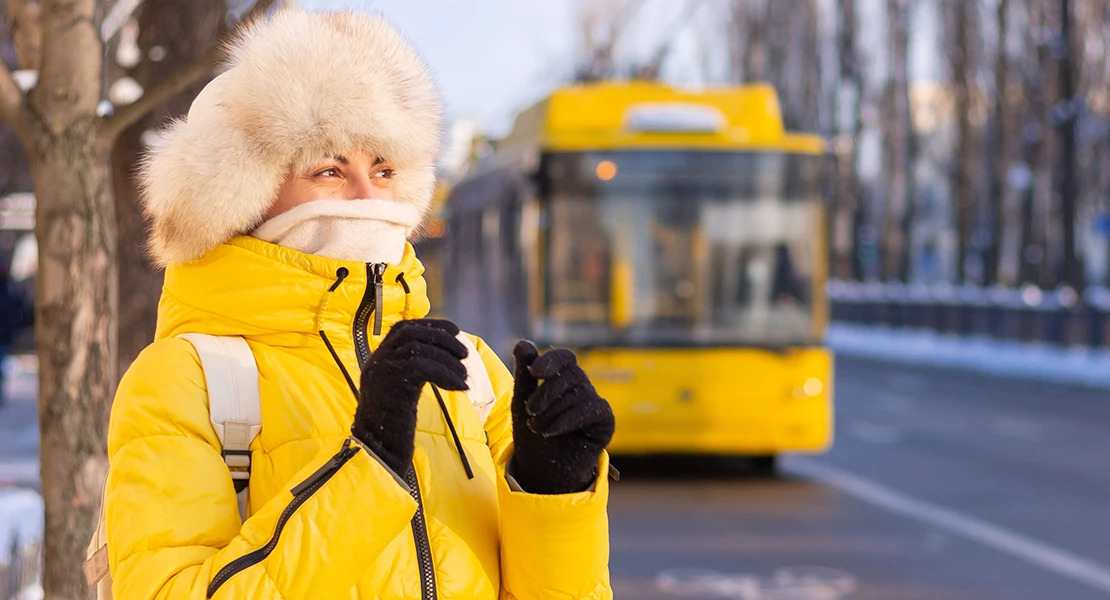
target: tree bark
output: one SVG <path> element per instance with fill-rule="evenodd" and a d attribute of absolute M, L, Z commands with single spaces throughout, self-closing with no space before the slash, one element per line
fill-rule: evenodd
<path fill-rule="evenodd" d="M 101 484 L 106 468 L 106 428 L 109 406 L 116 382 L 116 320 L 117 310 L 115 213 L 109 181 L 107 150 L 96 143 L 102 48 L 95 22 L 96 0 L 47 0 L 43 6 L 44 37 L 41 74 L 25 109 L 31 114 L 29 155 L 36 199 L 36 235 L 40 246 L 36 308 L 39 367 L 39 408 L 41 482 L 45 504 L 44 586 L 46 599 L 92 598 L 80 568 L 97 513 Z"/>
<path fill-rule="evenodd" d="M 116 384 L 116 228 L 106 150 L 89 142 L 95 121 L 91 118 L 73 124 L 58 136 L 42 135 L 31 161 L 36 195 L 36 232 L 40 245 L 36 310 L 38 355 L 40 359 L 39 390 L 41 481 L 46 510 L 44 584 L 47 598 L 92 598 L 80 568 L 98 512 L 101 484 L 107 468 L 107 426 L 110 403 Z"/>

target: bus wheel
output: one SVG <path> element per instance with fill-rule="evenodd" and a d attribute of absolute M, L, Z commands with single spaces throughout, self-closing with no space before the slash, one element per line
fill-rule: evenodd
<path fill-rule="evenodd" d="M 778 473 L 778 456 L 775 454 L 762 455 L 752 456 L 750 460 L 751 469 L 753 474 L 759 477 L 775 477 Z"/>

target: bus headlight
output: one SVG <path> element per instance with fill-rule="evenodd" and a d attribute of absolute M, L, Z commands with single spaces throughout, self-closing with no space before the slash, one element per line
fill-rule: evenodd
<path fill-rule="evenodd" d="M 802 385 L 795 388 L 793 392 L 794 398 L 811 398 L 820 395 L 824 390 L 823 382 L 817 378 L 808 378 Z"/>

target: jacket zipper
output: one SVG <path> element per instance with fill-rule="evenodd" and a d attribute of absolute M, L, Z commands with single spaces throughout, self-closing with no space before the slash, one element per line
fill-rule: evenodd
<path fill-rule="evenodd" d="M 383 263 L 366 263 L 367 277 L 368 284 L 355 316 L 352 335 L 355 343 L 356 353 L 360 368 L 364 368 L 371 355 L 369 344 L 368 333 L 369 318 L 373 313 L 375 317 L 374 330 L 374 336 L 380 335 L 382 324 L 381 305 L 383 278 L 387 265 Z"/>
<path fill-rule="evenodd" d="M 290 491 L 294 498 L 286 507 L 278 519 L 273 536 L 265 546 L 233 560 L 220 570 L 212 580 L 207 591 L 207 598 L 212 598 L 221 586 L 236 574 L 265 560 L 275 549 L 285 525 L 297 510 L 337 473 L 340 468 L 359 452 L 359 446 L 353 446 L 351 440 L 347 439 L 340 451 L 314 473 Z"/>
<path fill-rule="evenodd" d="M 382 310 L 383 278 L 387 267 L 386 263 L 366 263 L 368 285 L 355 317 L 353 333 L 357 358 L 361 369 L 365 367 L 371 356 L 367 331 L 371 314 L 375 315 L 373 335 L 377 336 L 381 334 L 382 324 Z M 410 493 L 418 505 L 411 523 L 421 579 L 422 600 L 435 600 L 437 596 L 434 568 L 420 490 L 414 465 L 405 474 L 405 480 L 410 488 Z"/>
<path fill-rule="evenodd" d="M 419 484 L 414 467 L 410 467 L 406 474 L 405 479 L 410 489 L 410 494 L 418 504 L 416 512 L 411 522 L 421 580 L 422 600 L 436 600 L 437 594 L 434 567 L 430 546 Z"/>

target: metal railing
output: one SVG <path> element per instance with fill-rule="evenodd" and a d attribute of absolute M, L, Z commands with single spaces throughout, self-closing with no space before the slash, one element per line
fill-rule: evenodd
<path fill-rule="evenodd" d="M 1110 288 L 1089 287 L 1082 296 L 1069 286 L 1047 291 L 1030 285 L 1020 288 L 906 284 L 900 283 L 830 281 L 827 287 L 832 321 L 837 322 L 904 328 L 925 329 L 947 334 L 984 336 L 1002 340 L 1046 343 L 1069 347 L 1110 348 Z"/>

